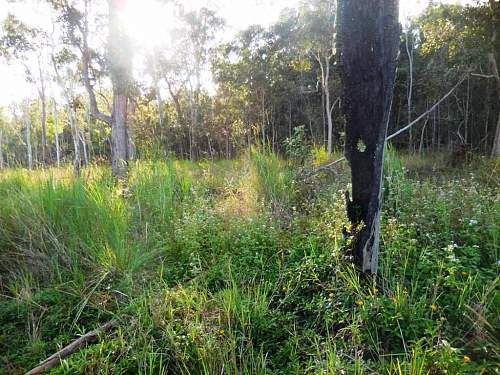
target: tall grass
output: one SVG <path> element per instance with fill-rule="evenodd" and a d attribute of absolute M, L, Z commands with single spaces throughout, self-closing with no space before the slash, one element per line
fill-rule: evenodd
<path fill-rule="evenodd" d="M 258 191 L 264 200 L 276 210 L 283 210 L 293 202 L 294 196 L 293 176 L 291 172 L 284 161 L 279 159 L 275 154 L 265 150 L 256 150 L 252 151 L 251 158 L 257 179 L 257 185 Z"/>

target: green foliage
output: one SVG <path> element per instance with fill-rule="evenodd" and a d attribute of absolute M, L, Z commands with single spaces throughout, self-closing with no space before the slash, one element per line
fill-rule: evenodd
<path fill-rule="evenodd" d="M 294 128 L 293 135 L 285 140 L 284 143 L 285 150 L 287 157 L 294 161 L 296 163 L 300 165 L 304 163 L 310 154 L 310 147 L 308 144 L 305 129 L 304 125 Z"/>
<path fill-rule="evenodd" d="M 0 373 L 24 372 L 79 335 L 111 319 L 119 318 L 119 327 L 65 361 L 51 373 L 238 374 L 457 374 L 496 373 L 499 359 L 497 333 L 500 304 L 498 297 L 498 208 L 490 162 L 478 160 L 472 169 L 446 170 L 429 178 L 426 167 L 435 168 L 435 160 L 407 158 L 389 148 L 386 157 L 380 274 L 376 279 L 360 277 L 351 263 L 341 228 L 345 225 L 344 171 L 306 199 L 297 196 L 290 177 L 294 170 L 274 155 L 255 151 L 250 160 L 197 163 L 170 161 L 141 162 L 131 166 L 129 190 L 116 186 L 106 170 L 94 167 L 81 180 L 71 177 L 70 171 L 33 172 L 5 171 L 0 174 L 0 194 L 10 197 L 0 207 L 0 291 Z M 296 198 L 304 203 L 295 207 Z"/>
<path fill-rule="evenodd" d="M 270 204 L 273 210 L 284 211 L 293 201 L 293 187 L 292 173 L 276 155 L 264 149 L 261 151 L 255 149 L 251 156 L 257 178 L 257 185 L 258 191 L 266 203 Z"/>

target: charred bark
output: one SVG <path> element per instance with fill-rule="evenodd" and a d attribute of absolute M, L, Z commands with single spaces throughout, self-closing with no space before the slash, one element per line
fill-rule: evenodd
<path fill-rule="evenodd" d="M 346 138 L 345 155 L 351 166 L 352 198 L 346 192 L 348 217 L 351 222 L 352 250 L 355 261 L 363 272 L 376 274 L 378 263 L 384 150 L 388 119 L 393 93 L 399 43 L 400 27 L 398 21 L 399 0 L 341 0 L 339 4 L 339 31 L 338 36 L 342 81 L 343 112 L 346 118 Z"/>
<path fill-rule="evenodd" d="M 500 55 L 500 37 L 497 35 L 500 31 L 500 3 L 493 0 L 489 0 L 492 17 L 492 29 L 493 29 L 491 41 L 492 51 L 488 54 L 488 58 L 491 72 L 495 79 L 498 103 L 500 104 L 500 76 L 497 62 Z M 500 157 L 500 111 L 499 109 L 497 120 L 491 155 L 494 158 Z"/>

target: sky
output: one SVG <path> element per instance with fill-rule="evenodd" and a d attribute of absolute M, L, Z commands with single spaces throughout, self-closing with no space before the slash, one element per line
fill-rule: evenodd
<path fill-rule="evenodd" d="M 216 10 L 220 16 L 226 20 L 227 24 L 224 38 L 228 39 L 237 32 L 244 29 L 253 24 L 260 24 L 264 26 L 268 26 L 277 20 L 283 8 L 296 6 L 300 0 L 184 0 L 183 3 L 186 9 L 198 9 L 204 6 Z M 135 30 L 146 43 L 151 41 L 150 35 L 154 35 L 165 22 L 164 11 L 156 0 L 128 0 L 132 5 L 127 19 Z M 0 61 L 0 106 L 6 106 L 27 96 L 31 97 L 35 96 L 35 91 L 31 84 L 26 83 L 23 69 L 17 64 L 7 65 L 4 61 Z M 4 19 L 8 13 L 13 13 L 27 23 L 44 28 L 49 27 L 51 18 L 50 9 L 42 2 L 27 1 L 14 3 L 7 0 L 0 0 L 0 20 Z M 409 18 L 419 14 L 427 5 L 429 0 L 400 0 L 400 18 L 403 23 Z M 441 2 L 464 4 L 471 0 L 444 0 Z"/>

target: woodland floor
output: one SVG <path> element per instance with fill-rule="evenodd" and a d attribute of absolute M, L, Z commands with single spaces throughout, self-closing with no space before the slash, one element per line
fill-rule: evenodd
<path fill-rule="evenodd" d="M 348 166 L 340 164 L 335 172 L 303 180 L 302 175 L 322 161 L 319 153 L 301 167 L 272 156 L 255 152 L 251 157 L 233 161 L 206 162 L 166 161 L 138 162 L 131 167 L 128 190 L 114 183 L 107 168 L 95 166 L 84 171 L 82 178 L 74 179 L 69 168 L 40 171 L 10 170 L 0 172 L 0 374 L 21 374 L 83 334 L 112 319 L 118 319 L 117 328 L 102 336 L 100 342 L 73 354 L 51 373 L 57 374 L 498 374 L 500 310 L 499 280 L 500 164 L 481 158 L 455 168 L 449 167 L 445 155 L 431 155 L 424 158 L 387 154 L 380 272 L 376 279 L 360 278 L 352 265 L 341 230 L 346 223 L 343 193 L 349 182 Z"/>

